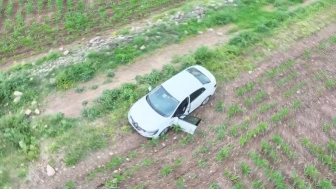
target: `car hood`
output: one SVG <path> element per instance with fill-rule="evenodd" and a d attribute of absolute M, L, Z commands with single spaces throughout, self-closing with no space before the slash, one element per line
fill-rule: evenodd
<path fill-rule="evenodd" d="M 168 118 L 162 116 L 155 111 L 148 103 L 146 99 L 146 97 L 143 97 L 134 104 L 131 108 L 129 112 L 129 116 L 131 116 L 134 122 L 138 123 L 138 126 L 145 130 L 150 132 L 158 130 L 162 124 L 166 122 Z"/>

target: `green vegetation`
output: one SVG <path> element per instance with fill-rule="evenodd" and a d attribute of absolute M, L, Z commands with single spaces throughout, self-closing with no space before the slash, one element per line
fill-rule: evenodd
<path fill-rule="evenodd" d="M 82 115 L 88 120 L 70 119 L 61 118 L 57 123 L 50 123 L 51 116 L 42 116 L 33 118 L 26 116 L 22 116 L 22 111 L 29 107 L 33 100 L 42 100 L 45 95 L 57 89 L 64 89 L 74 86 L 77 82 L 89 80 L 97 73 L 110 69 L 114 69 L 118 65 L 128 63 L 141 54 L 125 47 L 119 50 L 120 56 L 107 57 L 106 54 L 90 54 L 87 61 L 79 66 L 63 68 L 55 71 L 56 77 L 56 86 L 44 82 L 31 75 L 26 69 L 33 65 L 20 66 L 7 72 L 0 72 L 0 116 L 0 131 L 6 135 L 0 135 L 1 147 L 1 157 L 0 161 L 2 173 L 0 179 L 0 187 L 6 186 L 15 179 L 11 176 L 16 169 L 11 169 L 23 162 L 27 163 L 39 156 L 40 143 L 42 139 L 52 139 L 52 145 L 47 147 L 48 153 L 57 153 L 64 150 L 65 155 L 64 160 L 67 165 L 74 165 L 92 151 L 103 148 L 119 129 L 127 123 L 126 115 L 129 108 L 135 101 L 147 92 L 148 85 L 155 86 L 167 79 L 182 69 L 195 64 L 204 66 L 215 74 L 219 81 L 223 83 L 231 81 L 244 71 L 251 70 L 255 65 L 256 61 L 248 61 L 255 51 L 251 51 L 253 44 L 253 49 L 264 49 L 273 50 L 280 43 L 267 38 L 272 34 L 276 33 L 280 27 L 279 31 L 294 22 L 301 20 L 303 16 L 308 19 L 318 11 L 322 11 L 328 6 L 328 2 L 315 4 L 302 11 L 289 12 L 285 11 L 285 16 L 280 19 L 273 13 L 265 13 L 259 8 L 266 3 L 253 1 L 251 7 L 244 6 L 230 7 L 237 15 L 230 22 L 234 23 L 241 29 L 249 29 L 230 40 L 230 44 L 211 49 L 204 47 L 189 55 L 181 58 L 178 66 L 165 66 L 162 71 L 155 71 L 145 76 L 137 77 L 137 84 L 125 84 L 119 89 L 105 91 L 101 98 L 94 102 L 91 108 L 85 108 Z M 252 130 L 245 129 L 248 133 L 240 139 L 242 146 L 269 127 L 265 122 Z M 106 187 L 115 185 L 123 181 L 135 172 L 140 166 L 135 166 L 132 171 L 113 175 L 115 181 L 106 181 Z M 92 127 L 90 121 L 103 117 L 108 118 L 105 123 L 110 127 Z M 20 102 L 16 104 L 12 103 L 13 99 L 13 94 L 16 90 L 24 92 Z M 316 31 L 315 27 L 292 36 L 292 40 L 306 35 Z M 239 112 L 239 107 L 232 106 L 228 110 L 228 114 L 234 116 Z M 183 31 L 187 28 L 190 33 L 198 23 L 194 21 L 184 26 Z M 218 155 L 222 161 L 227 157 L 228 151 L 223 150 Z M 220 22 L 215 10 L 210 21 L 216 23 Z M 193 138 L 187 135 L 182 141 L 189 143 Z M 235 136 L 237 126 L 232 128 L 230 133 Z M 279 19 L 276 25 L 271 25 L 274 21 Z M 112 62 L 115 58 L 119 58 L 118 62 Z M 306 30 L 309 25 L 301 27 Z M 197 25 L 202 29 L 208 27 Z M 161 31 L 169 31 L 166 27 Z M 281 179 L 281 175 L 273 177 Z M 268 27 L 267 33 L 264 26 Z M 147 53 L 151 50 L 148 46 Z M 13 112 L 9 117 L 8 112 Z M 118 163 L 123 161 L 113 160 Z M 67 149 L 61 148 L 67 145 Z M 327 183 L 322 180 L 321 184 Z M 12 126 L 6 123 L 13 123 Z"/>

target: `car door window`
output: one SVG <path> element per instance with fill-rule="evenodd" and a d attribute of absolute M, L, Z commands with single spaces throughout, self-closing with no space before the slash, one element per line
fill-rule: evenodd
<path fill-rule="evenodd" d="M 201 88 L 195 91 L 195 92 L 190 95 L 190 102 L 192 102 L 198 97 L 205 91 L 205 88 Z"/>
<path fill-rule="evenodd" d="M 177 109 L 174 115 L 174 117 L 178 116 L 179 115 L 183 115 L 186 111 L 189 104 L 189 99 L 188 97 L 184 100 L 183 100 Z"/>

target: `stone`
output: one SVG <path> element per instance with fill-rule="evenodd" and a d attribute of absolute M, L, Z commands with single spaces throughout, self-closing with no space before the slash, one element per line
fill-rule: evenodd
<path fill-rule="evenodd" d="M 16 103 L 18 103 L 20 101 L 21 97 L 19 96 L 17 97 L 15 97 L 13 102 Z"/>
<path fill-rule="evenodd" d="M 167 145 L 164 143 L 162 143 L 162 146 L 165 147 Z"/>
<path fill-rule="evenodd" d="M 118 170 L 115 170 L 112 172 L 117 173 L 118 173 Z"/>
<path fill-rule="evenodd" d="M 184 32 L 187 36 L 189 34 L 188 31 L 185 30 Z"/>
<path fill-rule="evenodd" d="M 111 157 L 114 153 L 113 152 L 109 152 L 109 154 Z"/>
<path fill-rule="evenodd" d="M 31 102 L 31 104 L 32 106 L 36 106 L 37 104 L 37 100 L 36 102 L 35 100 Z"/>
<path fill-rule="evenodd" d="M 203 32 L 202 31 L 198 31 L 198 34 L 203 34 Z"/>
<path fill-rule="evenodd" d="M 146 48 L 143 44 L 140 48 L 140 50 L 144 50 Z"/>
<path fill-rule="evenodd" d="M 28 108 L 25 112 L 25 116 L 26 114 L 27 116 L 31 115 L 32 111 L 29 109 Z"/>
<path fill-rule="evenodd" d="M 230 3 L 233 3 L 235 1 L 233 0 L 226 0 Z"/>
<path fill-rule="evenodd" d="M 56 172 L 53 167 L 52 167 L 48 164 L 46 169 L 48 177 L 49 176 L 50 177 L 54 176 Z"/>
<path fill-rule="evenodd" d="M 214 31 L 214 29 L 213 28 L 209 28 L 206 30 L 210 31 Z"/>
<path fill-rule="evenodd" d="M 49 81 L 50 84 L 52 85 L 56 84 L 56 79 L 54 78 L 50 78 Z"/>
<path fill-rule="evenodd" d="M 69 50 L 67 50 L 63 52 L 63 56 L 64 54 L 65 56 L 69 54 Z"/>
<path fill-rule="evenodd" d="M 18 97 L 23 95 L 23 93 L 18 91 L 15 91 L 14 94 L 14 96 Z"/>
<path fill-rule="evenodd" d="M 41 114 L 40 113 L 40 110 L 39 109 L 35 109 L 34 113 L 37 115 Z"/>
<path fill-rule="evenodd" d="M 62 51 L 63 51 L 64 47 L 60 47 L 59 50 Z"/>
<path fill-rule="evenodd" d="M 223 36 L 223 33 L 219 32 L 215 33 L 219 36 Z"/>

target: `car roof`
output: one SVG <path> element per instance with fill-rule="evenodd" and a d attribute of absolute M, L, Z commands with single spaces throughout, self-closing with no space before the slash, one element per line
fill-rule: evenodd
<path fill-rule="evenodd" d="M 192 93 L 199 89 L 203 87 L 203 85 L 197 78 L 187 71 L 185 70 L 182 71 L 165 82 L 161 85 L 166 89 L 166 91 L 179 101 L 181 102 L 182 101 L 188 96 Z"/>

